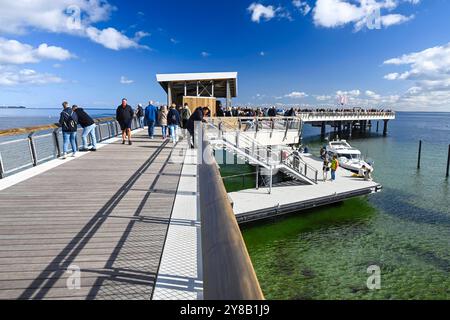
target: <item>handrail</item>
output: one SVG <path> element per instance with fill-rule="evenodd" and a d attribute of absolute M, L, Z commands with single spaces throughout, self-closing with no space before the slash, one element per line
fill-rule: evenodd
<path fill-rule="evenodd" d="M 294 167 L 296 166 L 292 164 L 288 161 L 286 161 L 292 157 L 295 161 L 296 160 L 305 168 L 305 172 L 299 172 L 303 175 L 308 179 L 312 181 L 317 184 L 318 180 L 318 173 L 319 171 L 317 169 L 310 165 L 299 156 L 291 152 L 289 156 L 285 159 L 282 159 L 281 163 L 282 163 L 290 168 L 295 171 L 298 172 L 298 170 Z M 314 178 L 310 178 L 308 175 L 308 172 L 313 172 L 313 174 Z"/>
<path fill-rule="evenodd" d="M 60 128 L 60 125 L 57 123 L 53 124 L 35 126 L 20 128 L 16 128 L 0 130 L 0 137 L 5 136 L 12 136 L 17 135 L 28 134 L 39 131 L 43 131 L 55 129 Z M 93 120 L 97 123 L 116 120 L 115 119 L 114 117 L 107 117 L 103 118 L 97 118 Z"/>
<path fill-rule="evenodd" d="M 203 264 L 203 291 L 205 300 L 265 300 L 244 241 L 221 177 L 217 165 L 214 161 L 201 161 L 198 166 L 199 182 L 199 198 L 201 217 L 201 229 Z M 209 147 L 209 143 L 203 139 L 203 150 Z"/>
<path fill-rule="evenodd" d="M 0 151 L 0 179 L 26 169 L 32 166 L 37 166 L 42 163 L 50 160 L 58 158 L 62 155 L 61 150 L 62 138 L 59 124 L 46 125 L 24 128 L 9 129 L 0 131 L 0 137 L 15 136 L 13 140 L 5 139 L 0 144 L 3 150 Z M 95 129 L 98 143 L 111 138 L 116 137 L 120 134 L 118 125 L 116 119 L 111 116 L 106 118 L 98 118 L 94 119 L 97 125 Z M 10 153 L 4 150 L 14 148 L 14 144 L 24 143 L 19 159 L 17 159 L 17 153 Z M 132 122 L 132 130 L 137 129 L 140 127 L 136 116 Z M 37 141 L 46 138 L 50 140 L 42 143 L 37 143 Z M 37 134 L 44 131 L 53 131 L 48 133 Z M 80 132 L 81 129 L 77 129 L 77 137 Z"/>

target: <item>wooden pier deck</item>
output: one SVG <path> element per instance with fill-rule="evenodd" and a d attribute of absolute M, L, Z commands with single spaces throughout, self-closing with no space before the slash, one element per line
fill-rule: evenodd
<path fill-rule="evenodd" d="M 0 299 L 151 299 L 181 172 L 182 165 L 168 162 L 173 145 L 163 143 L 162 139 L 150 140 L 142 132 L 134 136 L 134 144 L 130 146 L 115 142 L 105 146 L 98 151 L 69 162 L 10 187 L 0 192 Z M 66 285 L 71 274 L 66 270 L 70 266 L 78 266 L 81 272 L 80 290 L 70 290 Z"/>

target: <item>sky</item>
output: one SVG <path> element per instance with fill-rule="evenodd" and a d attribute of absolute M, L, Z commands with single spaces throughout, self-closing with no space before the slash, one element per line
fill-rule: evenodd
<path fill-rule="evenodd" d="M 270 105 L 303 106 L 336 105 L 341 97 L 345 96 L 349 106 L 357 106 L 414 111 L 450 111 L 450 0 L 307 0 L 147 1 L 97 0 L 0 0 L 0 105 L 21 105 L 29 107 L 60 107 L 62 101 L 92 108 L 114 108 L 124 96 L 132 106 L 152 100 L 165 103 L 165 93 L 156 81 L 156 73 L 221 72 L 238 72 L 239 92 L 233 104 L 260 106 Z"/>

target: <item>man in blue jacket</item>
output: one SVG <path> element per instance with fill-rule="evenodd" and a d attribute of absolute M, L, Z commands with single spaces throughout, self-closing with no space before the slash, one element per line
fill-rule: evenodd
<path fill-rule="evenodd" d="M 156 107 L 157 106 L 154 106 L 152 101 L 150 101 L 148 106 L 146 107 L 145 112 L 145 117 L 147 122 L 148 128 L 148 132 L 150 139 L 154 139 L 154 130 L 155 126 L 158 116 L 158 111 Z"/>

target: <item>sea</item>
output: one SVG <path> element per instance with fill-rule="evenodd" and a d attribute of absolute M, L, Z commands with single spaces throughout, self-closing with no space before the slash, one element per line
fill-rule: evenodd
<path fill-rule="evenodd" d="M 371 159 L 375 165 L 374 179 L 384 186 L 381 193 L 350 200 L 334 205 L 297 213 L 278 219 L 242 227 L 244 238 L 262 289 L 267 299 L 294 299 L 307 300 L 330 299 L 450 299 L 450 179 L 445 177 L 450 139 L 450 113 L 420 113 L 398 112 L 396 120 L 388 122 L 388 137 L 383 137 L 381 121 L 379 134 L 373 127 L 372 133 L 353 138 L 348 142 L 360 150 L 366 159 Z M 319 129 L 308 126 L 305 130 L 305 143 L 317 156 L 322 145 Z M 421 169 L 417 169 L 419 140 L 423 140 Z"/>
<path fill-rule="evenodd" d="M 264 294 L 267 299 L 299 299 L 303 300 L 332 299 L 450 299 L 450 181 L 445 175 L 450 137 L 450 113 L 421 113 L 399 112 L 396 120 L 389 122 L 387 137 L 382 136 L 382 122 L 378 134 L 374 126 L 371 133 L 353 137 L 348 143 L 362 151 L 365 158 L 375 162 L 374 179 L 383 185 L 382 192 L 332 205 L 242 227 L 243 236 Z M 0 129 L 32 126 L 57 122 L 60 109 L 0 109 Z M 318 154 L 321 145 L 319 128 L 306 126 L 304 142 L 314 154 Z M 115 110 L 86 108 L 93 117 L 105 117 L 114 115 Z M 421 169 L 417 169 L 418 145 L 423 140 Z M 234 168 L 221 168 L 229 174 L 243 172 Z M 377 284 L 374 289 L 373 282 L 375 275 Z"/>
<path fill-rule="evenodd" d="M 61 110 L 63 109 L 47 108 L 0 108 L 0 130 L 9 129 L 51 124 L 58 122 Z M 97 118 L 106 117 L 115 115 L 115 109 L 106 109 L 84 108 L 92 117 Z"/>

